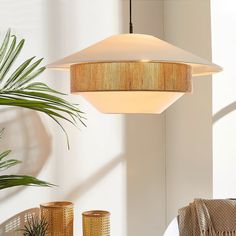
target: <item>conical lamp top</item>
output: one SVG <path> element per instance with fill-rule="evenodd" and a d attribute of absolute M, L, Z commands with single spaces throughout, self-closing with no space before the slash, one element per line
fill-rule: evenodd
<path fill-rule="evenodd" d="M 197 56 L 191 53 L 166 42 L 155 37 L 150 35 L 136 34 L 120 34 L 105 39 L 87 48 L 80 51 L 55 62 L 49 65 L 48 64 L 48 68 L 63 69 L 69 69 L 71 65 L 76 64 L 91 62 L 105 62 L 138 61 L 167 62 L 186 64 L 191 65 L 192 69 L 192 74 L 193 76 L 210 74 L 222 71 L 221 67 Z"/>

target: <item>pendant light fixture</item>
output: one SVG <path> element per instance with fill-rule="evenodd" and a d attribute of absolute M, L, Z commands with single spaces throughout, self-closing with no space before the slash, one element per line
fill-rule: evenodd
<path fill-rule="evenodd" d="M 192 76 L 208 75 L 222 71 L 221 67 L 164 41 L 150 35 L 137 34 L 133 34 L 132 13 L 132 1 L 130 0 L 130 17 L 129 28 L 130 34 L 114 35 L 78 52 L 53 63 L 47 66 L 50 68 L 70 70 L 71 84 L 71 92 L 80 94 L 84 97 L 99 110 L 104 113 L 161 113 L 183 95 L 192 91 Z"/>

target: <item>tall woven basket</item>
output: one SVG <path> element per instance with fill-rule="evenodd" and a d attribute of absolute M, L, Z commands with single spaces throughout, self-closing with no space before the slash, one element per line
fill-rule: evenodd
<path fill-rule="evenodd" d="M 49 202 L 51 203 L 42 204 L 40 205 L 40 209 L 41 217 L 45 219 L 48 223 L 49 224 L 48 229 L 47 236 L 73 236 L 73 214 L 74 216 L 73 209 L 73 203 L 69 202 Z"/>
<path fill-rule="evenodd" d="M 110 213 L 106 211 L 88 211 L 83 213 L 83 236 L 110 236 Z"/>

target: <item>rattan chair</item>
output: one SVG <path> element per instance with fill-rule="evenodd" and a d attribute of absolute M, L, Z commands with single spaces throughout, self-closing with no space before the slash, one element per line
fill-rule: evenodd
<path fill-rule="evenodd" d="M 39 208 L 32 208 L 19 213 L 16 215 L 7 220 L 3 223 L 0 226 L 0 236 L 22 236 L 22 232 L 21 229 L 23 229 L 25 224 L 26 224 L 27 220 L 33 217 L 39 217 Z"/>

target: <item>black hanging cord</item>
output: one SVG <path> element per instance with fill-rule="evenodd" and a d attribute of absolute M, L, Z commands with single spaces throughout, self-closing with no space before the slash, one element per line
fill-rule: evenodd
<path fill-rule="evenodd" d="M 129 4 L 130 2 L 130 16 L 129 29 L 129 33 L 133 34 L 131 33 L 133 33 L 133 29 L 132 16 L 132 0 L 130 0 Z"/>

